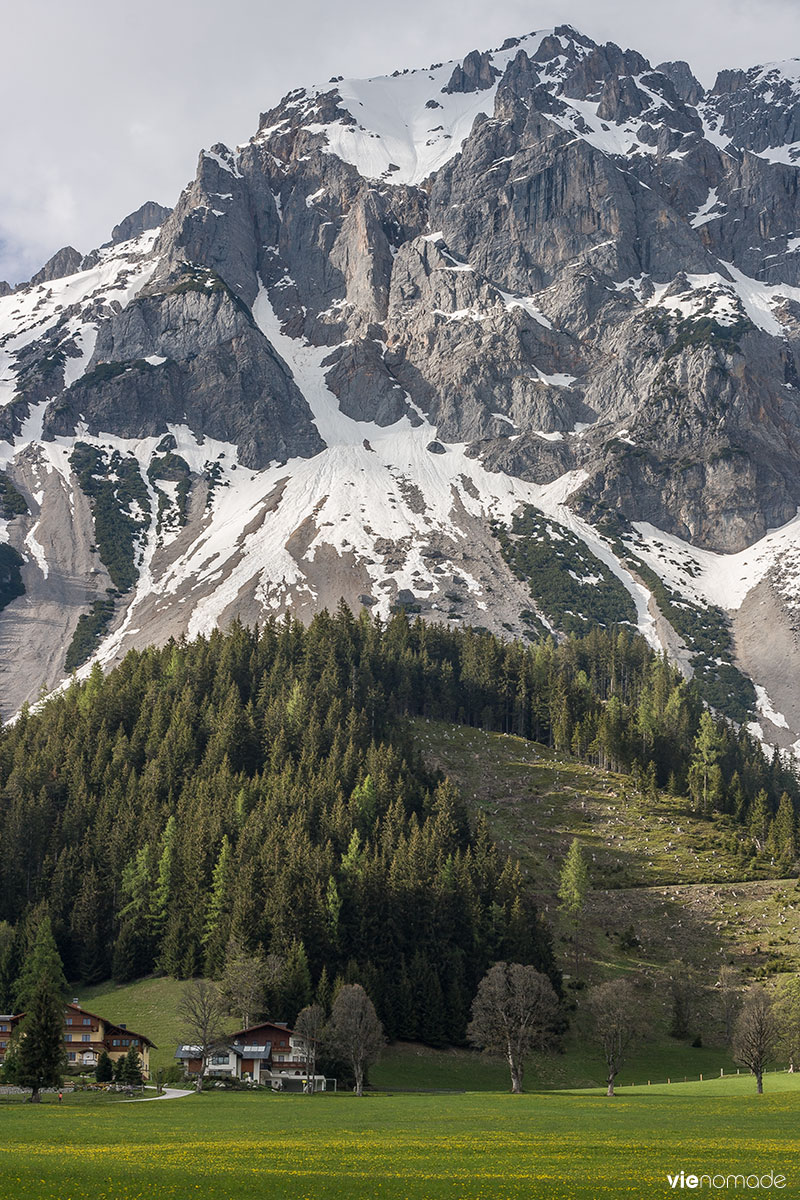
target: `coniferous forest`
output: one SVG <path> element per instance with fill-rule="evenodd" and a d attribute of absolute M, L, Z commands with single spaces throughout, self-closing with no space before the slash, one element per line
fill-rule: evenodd
<path fill-rule="evenodd" d="M 106 678 L 96 666 L 89 677 L 0 732 L 0 1010 L 10 1009 L 14 979 L 38 916 L 47 908 L 69 979 L 92 983 L 112 976 L 122 982 L 157 970 L 182 977 L 221 973 L 229 941 L 280 956 L 290 966 L 281 1015 L 290 1022 L 301 1007 L 338 977 L 365 985 L 391 1037 L 419 1038 L 433 1045 L 463 1041 L 471 1002 L 483 973 L 497 959 L 534 964 L 560 984 L 547 929 L 536 914 L 535 881 L 497 850 L 481 817 L 471 824 L 454 786 L 425 769 L 402 718 L 414 715 L 518 734 L 689 797 L 701 812 L 726 811 L 777 843 L 788 812 L 792 840 L 799 793 L 794 776 L 777 756 L 769 762 L 748 733 L 710 715 L 681 674 L 628 630 L 595 631 L 563 642 L 504 643 L 481 631 L 447 629 L 397 614 L 386 623 L 342 608 L 305 626 L 291 618 L 251 631 L 235 623 L 228 633 L 129 654 Z"/>

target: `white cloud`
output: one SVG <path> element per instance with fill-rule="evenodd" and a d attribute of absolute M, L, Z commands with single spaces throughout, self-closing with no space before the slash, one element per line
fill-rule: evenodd
<path fill-rule="evenodd" d="M 25 53 L 7 53 L 0 76 L 0 109 L 7 115 L 0 129 L 0 279 L 24 279 L 60 246 L 69 242 L 84 252 L 107 239 L 113 225 L 148 198 L 171 204 L 194 170 L 199 147 L 245 140 L 256 128 L 258 116 L 293 86 L 337 75 L 375 74 L 463 55 L 472 48 L 499 45 L 507 36 L 567 22 L 596 39 L 633 46 L 654 61 L 685 57 L 706 84 L 719 68 L 800 55 L 800 7 L 795 0 L 702 0 L 609 0 L 601 7 L 593 0 L 494 0 L 461 0 L 456 20 L 453 0 L 406 0 L 401 7 L 374 4 L 374 0 L 316 0 L 296 5 L 252 0 L 142 0 L 133 8 L 92 0 L 53 5 L 52 0 L 27 0 L 26 5 L 5 6 L 4 45 L 27 48 Z"/>

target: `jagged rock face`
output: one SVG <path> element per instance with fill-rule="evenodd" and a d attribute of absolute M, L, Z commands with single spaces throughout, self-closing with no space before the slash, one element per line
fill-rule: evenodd
<path fill-rule="evenodd" d="M 662 62 L 655 67 L 656 72 L 663 74 L 671 81 L 677 94 L 684 103 L 695 107 L 703 98 L 705 94 L 703 87 L 693 74 L 688 63 L 682 60 Z"/>
<path fill-rule="evenodd" d="M 709 552 L 736 553 L 792 519 L 800 503 L 800 192 L 798 178 L 800 69 L 794 63 L 723 73 L 707 94 L 684 61 L 651 65 L 641 55 L 561 27 L 416 71 L 295 91 L 263 116 L 250 143 L 201 152 L 195 177 L 171 210 L 149 201 L 114 228 L 110 243 L 84 257 L 67 247 L 12 296 L 0 285 L 0 460 L 31 494 L 37 454 L 67 482 L 75 442 L 135 455 L 151 502 L 150 516 L 131 510 L 144 532 L 137 551 L 142 585 L 106 658 L 123 649 L 138 610 L 143 635 L 207 628 L 240 610 L 250 618 L 289 607 L 305 613 L 344 594 L 385 612 L 412 596 L 429 616 L 445 611 L 447 594 L 474 596 L 476 622 L 492 623 L 486 589 L 513 585 L 494 560 L 485 522 L 530 502 L 566 523 L 580 512 L 582 537 L 612 512 L 624 528 L 642 522 Z M 182 460 L 159 486 L 155 462 L 171 452 Z M 12 520 L 7 536 L 22 549 L 35 524 L 18 534 Z M 610 542 L 605 551 L 634 589 Z"/>
<path fill-rule="evenodd" d="M 724 70 L 720 72 L 708 98 L 707 112 L 718 119 L 718 131 L 724 136 L 730 138 L 732 146 L 758 155 L 770 150 L 783 152 L 764 157 L 782 159 L 784 152 L 793 158 L 791 147 L 800 140 L 800 61 L 795 59 L 787 63 L 769 64 L 747 70 Z"/>
<path fill-rule="evenodd" d="M 170 214 L 171 210 L 153 201 L 148 201 L 112 229 L 111 242 L 117 244 L 128 241 L 139 236 L 149 230 L 158 228 L 164 223 Z"/>
<path fill-rule="evenodd" d="M 249 312 L 213 275 L 184 272 L 161 281 L 162 291 L 149 291 L 101 326 L 92 362 L 96 364 L 64 394 L 63 402 L 45 416 L 44 436 L 75 435 L 78 423 L 92 436 L 110 430 L 123 437 L 137 439 L 165 436 L 170 423 L 186 422 L 201 434 L 238 445 L 241 464 L 253 468 L 319 452 L 324 446 L 312 422 L 309 407 L 291 378 L 289 370 L 255 326 Z"/>
<path fill-rule="evenodd" d="M 74 273 L 79 270 L 83 257 L 73 246 L 66 246 L 57 251 L 37 273 L 31 278 L 30 285 L 36 285 L 65 277 Z"/>

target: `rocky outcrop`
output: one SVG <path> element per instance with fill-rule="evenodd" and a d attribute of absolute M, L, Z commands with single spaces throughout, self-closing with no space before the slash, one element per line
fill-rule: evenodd
<path fill-rule="evenodd" d="M 688 63 L 682 60 L 660 62 L 654 69 L 668 78 L 673 85 L 677 94 L 684 103 L 695 107 L 705 97 L 705 90 L 692 72 Z"/>
<path fill-rule="evenodd" d="M 152 201 L 148 201 L 113 228 L 111 236 L 112 245 L 127 241 L 140 235 L 144 232 L 159 227 L 170 215 L 171 209 Z"/>
<path fill-rule="evenodd" d="M 83 257 L 73 246 L 65 246 L 55 253 L 36 274 L 32 276 L 30 282 L 31 286 L 53 281 L 75 273 L 81 266 Z"/>

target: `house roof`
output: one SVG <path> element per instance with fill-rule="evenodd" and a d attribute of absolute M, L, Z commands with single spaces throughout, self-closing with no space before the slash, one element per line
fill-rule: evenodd
<path fill-rule="evenodd" d="M 159 1048 L 149 1038 L 125 1026 L 113 1025 L 107 1022 L 106 1037 L 120 1035 L 138 1038 L 140 1041 L 155 1049 Z"/>
<path fill-rule="evenodd" d="M 283 1023 L 272 1021 L 266 1021 L 234 1032 L 231 1037 L 235 1039 L 245 1039 L 250 1035 L 266 1029 L 275 1030 L 284 1035 L 293 1035 L 293 1030 Z"/>
<path fill-rule="evenodd" d="M 225 1051 L 232 1052 L 239 1057 L 270 1059 L 272 1052 L 272 1044 L 258 1045 L 247 1044 L 239 1041 L 225 1042 L 214 1048 L 212 1052 Z M 201 1058 L 204 1049 L 199 1045 L 189 1044 L 180 1044 L 176 1050 L 175 1057 L 180 1059 L 191 1058 Z"/>
<path fill-rule="evenodd" d="M 242 1057 L 264 1059 L 269 1059 L 272 1054 L 272 1046 L 270 1042 L 263 1045 L 250 1045 L 237 1042 L 234 1042 L 232 1048 L 236 1053 Z"/>

